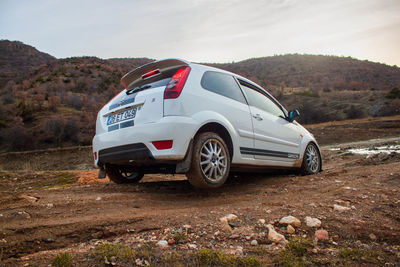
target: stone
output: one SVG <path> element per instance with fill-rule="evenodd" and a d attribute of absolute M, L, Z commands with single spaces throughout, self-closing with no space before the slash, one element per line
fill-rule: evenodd
<path fill-rule="evenodd" d="M 293 216 L 287 216 L 282 218 L 281 218 L 279 222 L 279 224 L 288 225 L 292 225 L 293 227 L 297 227 L 297 228 L 301 226 L 301 221 L 295 217 Z"/>
<path fill-rule="evenodd" d="M 240 237 L 240 235 L 238 234 L 234 234 L 228 237 L 230 239 L 236 239 Z"/>
<path fill-rule="evenodd" d="M 305 222 L 308 227 L 311 227 L 316 228 L 320 227 L 322 223 L 321 222 L 319 219 L 310 217 L 311 216 L 307 216 L 305 219 Z"/>
<path fill-rule="evenodd" d="M 266 220 L 265 222 L 265 219 L 259 219 L 258 222 L 262 224 L 265 224 Z"/>
<path fill-rule="evenodd" d="M 267 227 L 269 231 L 268 232 L 268 240 L 269 240 L 276 243 L 285 242 L 287 242 L 286 241 L 285 237 L 281 234 L 277 233 L 274 228 L 271 224 L 268 224 Z"/>
<path fill-rule="evenodd" d="M 168 242 L 165 240 L 161 240 L 157 242 L 156 245 L 162 248 L 167 248 L 168 246 Z"/>
<path fill-rule="evenodd" d="M 371 233 L 369 236 L 371 240 L 376 240 L 377 238 L 375 234 Z"/>
<path fill-rule="evenodd" d="M 236 249 L 236 255 L 241 256 L 243 255 L 243 247 L 241 246 L 237 246 Z"/>
<path fill-rule="evenodd" d="M 18 211 L 12 214 L 13 216 L 22 218 L 29 219 L 31 218 L 31 215 L 28 213 L 24 211 Z"/>
<path fill-rule="evenodd" d="M 190 231 L 192 228 L 192 226 L 187 224 L 185 225 L 183 225 L 183 227 L 186 231 Z"/>
<path fill-rule="evenodd" d="M 329 235 L 327 231 L 323 229 L 319 229 L 321 230 L 316 230 L 315 233 L 315 240 L 318 241 L 324 241 L 329 239 Z"/>
<path fill-rule="evenodd" d="M 221 229 L 226 232 L 232 232 L 232 229 L 228 222 L 229 221 L 221 221 Z"/>
<path fill-rule="evenodd" d="M 98 197 L 97 196 L 96 201 L 99 201 L 103 198 L 99 197 Z"/>
<path fill-rule="evenodd" d="M 19 196 L 20 199 L 24 199 L 31 203 L 34 203 L 38 201 L 38 198 L 31 196 L 23 194 Z"/>
<path fill-rule="evenodd" d="M 333 205 L 335 211 L 342 212 L 343 212 L 351 210 L 351 209 L 352 208 L 343 206 L 336 204 Z"/>
<path fill-rule="evenodd" d="M 193 250 L 197 249 L 197 245 L 195 244 L 188 244 L 188 248 Z"/>
<path fill-rule="evenodd" d="M 249 243 L 253 246 L 257 246 L 258 244 L 257 240 L 253 240 Z"/>
<path fill-rule="evenodd" d="M 169 239 L 168 242 L 169 245 L 171 245 L 175 244 L 175 240 L 173 239 Z"/>
<path fill-rule="evenodd" d="M 223 222 L 227 222 L 237 219 L 237 215 L 233 214 L 229 214 L 225 216 L 220 218 L 220 221 Z"/>
<path fill-rule="evenodd" d="M 341 199 L 337 199 L 336 201 L 335 199 L 335 203 L 342 206 L 350 206 L 350 201 L 345 201 Z"/>
<path fill-rule="evenodd" d="M 295 232 L 295 228 L 293 226 L 289 225 L 287 227 L 287 233 L 292 234 L 296 233 Z"/>

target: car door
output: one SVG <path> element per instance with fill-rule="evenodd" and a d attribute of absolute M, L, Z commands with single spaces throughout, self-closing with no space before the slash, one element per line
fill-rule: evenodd
<path fill-rule="evenodd" d="M 282 108 L 276 103 L 274 99 L 261 89 L 244 81 L 239 80 L 242 89 L 246 96 L 249 105 L 253 123 L 254 141 L 254 148 L 241 148 L 241 153 L 253 154 L 256 159 L 261 159 L 273 161 L 278 161 L 293 162 L 299 158 L 300 150 L 301 135 L 297 125 L 288 121 L 285 119 L 286 115 Z"/>
<path fill-rule="evenodd" d="M 249 147 L 253 148 L 254 144 L 253 127 L 249 107 L 239 85 L 234 77 L 230 74 L 213 71 L 206 71 L 202 77 L 201 82 L 201 87 L 206 90 L 199 93 L 196 97 L 197 107 L 200 107 L 200 110 L 209 110 L 211 109 L 221 115 L 229 121 L 237 132 L 238 141 L 239 147 Z M 243 155 L 242 153 L 241 158 L 254 158 L 250 155 Z"/>

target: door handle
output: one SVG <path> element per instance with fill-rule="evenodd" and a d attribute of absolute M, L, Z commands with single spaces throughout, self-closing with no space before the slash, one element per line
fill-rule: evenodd
<path fill-rule="evenodd" d="M 263 120 L 263 119 L 260 114 L 256 114 L 254 115 L 253 113 L 253 118 L 254 118 L 259 121 Z"/>

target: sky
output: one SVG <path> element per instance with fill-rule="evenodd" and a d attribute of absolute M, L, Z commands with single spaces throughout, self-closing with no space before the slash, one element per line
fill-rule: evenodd
<path fill-rule="evenodd" d="M 176 57 L 196 62 L 236 62 L 250 58 L 292 53 L 349 56 L 360 59 L 400 66 L 400 0 L 226 0 L 50 0 L 0 0 L 0 39 L 17 40 L 33 46 L 58 58 L 77 56 L 96 56 L 102 58 L 131 57 L 146 57 L 156 59 Z"/>

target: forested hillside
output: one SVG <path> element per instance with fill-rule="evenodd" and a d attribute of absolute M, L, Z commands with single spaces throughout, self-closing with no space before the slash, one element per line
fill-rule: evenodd
<path fill-rule="evenodd" d="M 153 60 L 145 58 L 124 58 L 103 60 L 95 57 L 82 57 L 57 59 L 20 42 L 14 42 L 3 40 L 0 44 L 0 139 L 1 151 L 13 151 L 73 145 L 89 145 L 94 134 L 96 114 L 100 107 L 123 88 L 120 84 L 120 78 L 128 71 Z M 234 72 L 253 80 L 268 90 L 288 108 L 299 108 L 302 114 L 300 121 L 307 123 L 371 116 L 379 116 L 400 114 L 400 71 L 398 67 L 343 57 L 303 55 L 283 55 L 273 57 L 257 58 L 229 64 L 208 64 Z"/>

